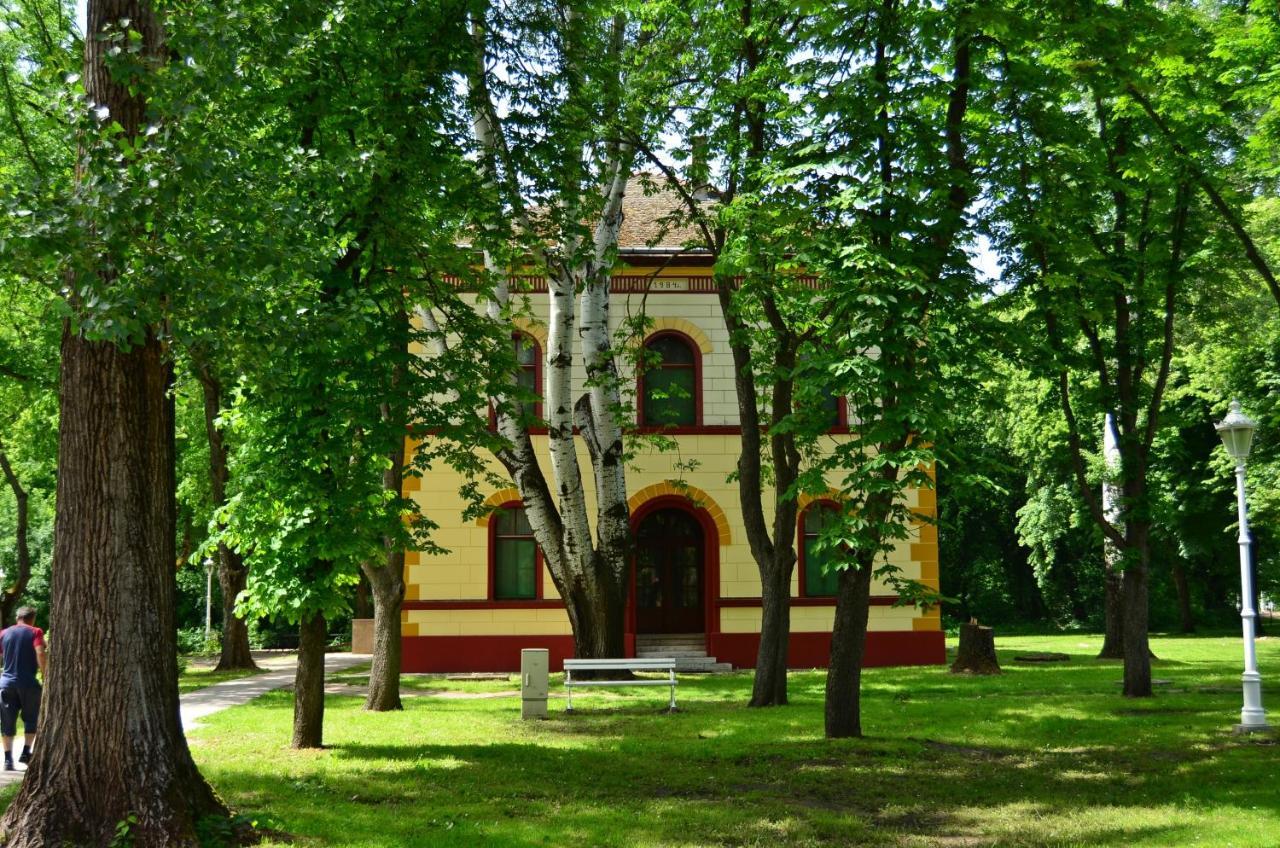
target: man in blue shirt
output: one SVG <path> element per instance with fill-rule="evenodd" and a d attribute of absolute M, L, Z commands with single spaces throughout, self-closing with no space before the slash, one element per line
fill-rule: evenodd
<path fill-rule="evenodd" d="M 17 611 L 17 624 L 0 632 L 0 651 L 3 655 L 3 671 L 0 675 L 0 735 L 3 739 L 5 771 L 15 770 L 12 751 L 18 716 L 22 715 L 24 730 L 24 745 L 19 761 L 25 764 L 29 761 L 36 734 L 42 691 L 36 672 L 38 667 L 42 677 L 47 675 L 46 649 L 43 632 L 35 626 L 35 609 L 23 607 Z"/>

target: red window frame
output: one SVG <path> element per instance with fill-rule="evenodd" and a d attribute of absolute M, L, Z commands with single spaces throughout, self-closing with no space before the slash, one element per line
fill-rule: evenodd
<path fill-rule="evenodd" d="M 840 510 L 840 504 L 829 498 L 825 498 L 812 501 L 799 511 L 797 518 L 798 588 L 796 598 L 817 598 L 834 600 L 835 595 L 809 595 L 807 591 L 807 551 L 805 527 L 805 518 L 809 511 L 816 508 L 821 509 Z"/>
<path fill-rule="evenodd" d="M 691 366 L 680 364 L 651 366 L 661 368 L 692 368 L 694 375 L 694 385 L 693 396 L 695 417 L 693 423 L 677 424 L 645 424 L 645 399 L 644 378 L 645 364 L 642 360 L 637 369 L 636 405 L 637 409 L 637 427 L 643 431 L 674 431 L 703 426 L 702 350 L 690 336 L 677 330 L 662 330 L 647 337 L 643 343 L 646 351 L 654 342 L 667 337 L 675 338 L 687 347 L 693 357 Z"/>
<path fill-rule="evenodd" d="M 541 345 L 535 337 L 525 331 L 517 331 L 512 334 L 513 346 L 522 340 L 533 350 L 533 365 L 522 365 L 517 361 L 518 371 L 526 373 L 532 370 L 534 387 L 538 400 L 534 403 L 533 413 L 535 418 L 542 419 L 542 414 L 544 389 L 543 376 L 543 358 Z"/>
<path fill-rule="evenodd" d="M 533 418 L 541 423 L 543 416 L 543 396 L 545 387 L 543 380 L 543 358 L 541 345 L 537 338 L 524 331 L 517 330 L 512 333 L 513 349 L 516 342 L 523 339 L 530 345 L 534 353 L 534 361 L 531 366 L 517 365 L 518 371 L 527 371 L 532 370 L 538 399 L 533 406 Z M 489 428 L 492 432 L 497 429 L 496 408 L 491 401 L 489 407 Z M 545 433 L 545 426 L 540 423 L 529 426 L 530 433 Z"/>
<path fill-rule="evenodd" d="M 503 538 L 531 539 L 535 546 L 535 593 L 533 598 L 525 599 L 497 599 L 496 594 L 496 583 L 498 524 L 496 513 L 502 510 L 525 510 L 522 500 L 511 500 L 497 506 L 491 515 L 488 525 L 488 585 L 487 596 L 488 600 L 501 603 L 508 602 L 524 602 L 543 599 L 543 581 L 544 563 L 541 549 L 533 536 L 504 536 Z"/>

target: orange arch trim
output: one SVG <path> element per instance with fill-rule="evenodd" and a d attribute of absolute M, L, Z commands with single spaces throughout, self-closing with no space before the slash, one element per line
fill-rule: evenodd
<path fill-rule="evenodd" d="M 807 493 L 800 493 L 797 500 L 800 511 L 802 511 L 814 502 L 821 501 L 832 501 L 838 503 L 845 499 L 840 493 L 833 489 L 828 489 L 827 492 L 815 495 Z"/>
<path fill-rule="evenodd" d="M 484 505 L 491 509 L 475 520 L 478 525 L 484 527 L 488 526 L 492 513 L 492 509 L 513 501 L 523 501 L 518 491 L 515 487 L 500 490 L 492 494 L 485 500 Z"/>
<path fill-rule="evenodd" d="M 722 508 L 703 489 L 668 480 L 648 486 L 638 491 L 629 498 L 628 504 L 630 511 L 634 512 L 647 501 L 664 496 L 673 496 L 684 497 L 696 505 L 706 510 L 716 526 L 719 544 L 724 547 L 731 543 L 731 532 L 729 522 Z"/>

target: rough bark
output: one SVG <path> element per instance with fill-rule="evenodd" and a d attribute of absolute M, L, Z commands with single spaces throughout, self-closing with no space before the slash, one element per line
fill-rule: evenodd
<path fill-rule="evenodd" d="M 390 711 L 403 709 L 400 694 L 401 648 L 401 611 L 405 593 L 404 570 L 404 547 L 398 539 L 389 536 L 384 538 L 384 556 L 381 561 L 365 560 L 361 562 L 361 570 L 373 602 L 374 640 L 369 691 L 363 708 L 372 711 Z M 406 457 L 405 433 L 409 424 L 407 412 L 401 404 L 383 403 L 380 408 L 380 416 L 395 440 L 387 456 L 387 467 L 383 474 L 382 484 L 384 492 L 394 499 L 402 498 Z M 392 347 L 395 364 L 392 369 L 391 386 L 394 394 L 404 385 L 408 364 L 403 357 L 408 356 L 411 328 L 407 306 L 402 297 L 396 311 Z"/>
<path fill-rule="evenodd" d="M 172 406 L 167 394 L 171 373 L 154 333 L 139 347 L 124 352 L 109 344 L 86 341 L 67 328 L 62 345 L 58 503 L 50 620 L 58 636 L 53 641 L 40 742 L 20 791 L 0 826 L 9 846 L 104 844 L 112 838 L 117 823 L 132 815 L 138 820 L 132 833 L 138 845 L 193 845 L 197 819 L 226 812 L 195 768 L 179 723 L 174 602 L 175 525 Z"/>
<path fill-rule="evenodd" d="M 950 668 L 951 673 L 964 673 L 982 675 L 1002 674 L 995 648 L 993 628 L 981 626 L 975 622 L 961 624 L 956 658 Z"/>
<path fill-rule="evenodd" d="M 788 701 L 787 677 L 790 627 L 790 588 L 792 569 L 776 564 L 767 572 L 761 568 L 762 602 L 761 631 L 752 691 L 748 706 L 757 707 L 786 705 Z"/>
<path fill-rule="evenodd" d="M 390 711 L 402 709 L 399 683 L 401 668 L 401 608 L 405 592 L 403 576 L 403 550 L 390 551 L 385 566 L 372 570 L 370 578 L 374 610 L 374 652 L 369 681 L 369 689 L 364 708 L 371 711 Z"/>
<path fill-rule="evenodd" d="M 222 601 L 222 634 L 220 655 L 216 670 L 258 669 L 252 657 L 246 622 L 236 614 L 236 603 L 247 582 L 247 567 L 242 555 L 221 542 L 217 547 L 218 579 Z M 215 510 L 223 507 L 226 503 L 229 468 L 228 449 L 217 422 L 222 412 L 222 385 L 207 362 L 194 355 L 196 376 L 202 387 L 205 429 L 209 447 L 211 497 Z"/>
<path fill-rule="evenodd" d="M 14 496 L 16 508 L 15 540 L 17 567 L 17 572 L 12 577 L 12 583 L 3 588 L 3 593 L 0 597 L 0 627 L 5 626 L 14 621 L 15 611 L 29 581 L 31 572 L 31 560 L 28 536 L 29 514 L 29 496 L 10 464 L 3 443 L 0 443 L 0 469 Z"/>
<path fill-rule="evenodd" d="M 131 818 L 129 841 L 138 846 L 196 845 L 196 822 L 207 816 L 226 817 L 226 810 L 196 769 L 183 735 L 178 706 L 174 568 L 176 525 L 172 372 L 155 329 L 147 326 L 129 349 L 84 339 L 69 321 L 61 344 L 59 462 L 50 623 L 55 632 L 38 745 L 20 790 L 0 822 L 4 843 L 15 848 L 54 845 L 106 845 L 116 837 L 117 824 Z M 163 30 L 146 0 L 89 0 L 84 51 L 84 86 L 91 105 L 107 108 L 127 139 L 138 139 L 148 118 L 141 88 L 108 72 L 107 56 L 114 42 L 97 36 L 111 25 L 137 34 L 141 68 L 163 61 Z M 110 287 L 117 264 L 110 254 L 99 257 L 98 285 Z M 83 159 L 76 179 L 89 178 Z"/>
<path fill-rule="evenodd" d="M 869 610 L 872 563 L 869 556 L 855 566 L 840 572 L 837 593 L 837 605 L 831 643 L 830 663 L 827 676 L 825 706 L 825 734 L 827 738 L 862 737 L 860 707 L 860 680 L 864 654 Z"/>
<path fill-rule="evenodd" d="M 299 648 L 295 679 L 292 748 L 322 748 L 324 706 L 325 653 L 327 638 L 327 630 L 324 615 L 315 614 L 299 623 Z"/>
<path fill-rule="evenodd" d="M 1124 574 L 1108 562 L 1104 577 L 1104 643 L 1098 655 L 1098 659 L 1124 659 L 1124 603 L 1123 592 Z"/>
<path fill-rule="evenodd" d="M 1151 657 L 1148 632 L 1148 590 L 1149 568 L 1148 556 L 1149 530 L 1144 523 L 1131 521 L 1128 530 L 1130 549 L 1137 554 L 1126 569 L 1123 584 L 1124 614 L 1124 677 L 1123 692 L 1126 697 L 1149 697 L 1153 694 L 1151 679 Z"/>

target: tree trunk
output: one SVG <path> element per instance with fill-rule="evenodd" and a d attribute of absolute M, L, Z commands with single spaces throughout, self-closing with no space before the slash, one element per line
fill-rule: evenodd
<path fill-rule="evenodd" d="M 762 571 L 762 614 L 760 639 L 751 697 L 748 707 L 785 706 L 788 702 L 787 678 L 790 624 L 790 586 L 792 569 L 773 562 L 773 567 L 767 575 Z"/>
<path fill-rule="evenodd" d="M 1181 562 L 1176 557 L 1171 567 L 1171 572 L 1177 596 L 1180 621 L 1180 631 L 1187 634 L 1194 633 L 1196 629 L 1191 603 L 1190 590 L 1185 570 Z"/>
<path fill-rule="evenodd" d="M 137 845 L 195 845 L 195 824 L 201 817 L 227 814 L 192 762 L 179 721 L 174 600 L 175 523 L 172 402 L 168 395 L 171 371 L 153 332 L 141 346 L 125 353 L 108 343 L 84 341 L 68 327 L 63 333 L 57 519 L 50 622 L 55 630 L 40 741 L 20 792 L 0 824 L 8 846 L 108 843 L 118 823 L 134 815 L 133 839 Z"/>
<path fill-rule="evenodd" d="M 1151 664 L 1148 630 L 1149 528 L 1145 523 L 1130 521 L 1126 534 L 1127 547 L 1130 552 L 1123 582 L 1124 620 L 1124 696 L 1129 697 L 1148 697 L 1152 695 Z"/>
<path fill-rule="evenodd" d="M 625 653 L 625 612 L 627 597 L 627 582 L 610 580 L 604 572 L 596 572 L 595 579 L 578 581 L 567 594 L 565 598 L 573 633 L 575 657 L 585 659 L 621 658 Z"/>
<path fill-rule="evenodd" d="M 858 563 L 840 572 L 826 688 L 825 713 L 825 733 L 827 738 L 861 737 L 860 704 L 860 679 L 864 655 L 869 612 L 870 587 L 872 571 L 871 561 Z"/>
<path fill-rule="evenodd" d="M 322 748 L 324 708 L 325 653 L 327 637 L 326 621 L 323 615 L 315 614 L 299 623 L 299 649 L 295 681 L 295 695 L 292 748 Z"/>
<path fill-rule="evenodd" d="M 386 563 L 379 567 L 363 564 L 370 584 L 374 611 L 374 650 L 369 682 L 369 689 L 364 708 L 371 711 L 390 711 L 403 709 L 399 684 L 401 669 L 401 610 L 405 592 L 403 576 L 404 552 L 398 549 L 388 552 Z"/>
<path fill-rule="evenodd" d="M 258 670 L 252 655 L 246 622 L 236 614 L 236 597 L 246 588 L 247 570 L 242 557 L 238 552 L 224 545 L 218 545 L 219 563 L 218 578 L 222 599 L 222 638 L 220 655 L 216 671 L 239 669 Z"/>
<path fill-rule="evenodd" d="M 221 649 L 217 670 L 258 670 L 252 657 L 247 625 L 235 612 L 237 597 L 244 590 L 247 579 L 247 569 L 243 556 L 223 543 L 217 546 L 218 566 L 218 579 L 221 592 L 223 613 Z M 202 388 L 205 430 L 209 447 L 209 464 L 211 492 L 214 509 L 221 509 L 226 503 L 226 490 L 229 477 L 229 460 L 227 447 L 217 423 L 222 411 L 222 386 L 207 363 L 197 353 L 193 353 L 194 369 Z"/>
<path fill-rule="evenodd" d="M 12 491 L 15 500 L 16 510 L 15 545 L 16 549 L 17 571 L 10 586 L 0 588 L 0 627 L 7 626 L 13 622 L 16 609 L 29 581 L 31 572 L 31 562 L 28 535 L 29 513 L 28 505 L 29 497 L 12 468 L 6 455 L 3 443 L 0 443 L 0 469 Z"/>
<path fill-rule="evenodd" d="M 961 624 L 959 642 L 956 659 L 950 667 L 951 673 L 965 673 L 983 675 L 993 675 L 1002 673 L 998 660 L 994 643 L 994 632 L 992 628 L 981 626 L 975 622 Z"/>
<path fill-rule="evenodd" d="M 129 821 L 129 843 L 138 846 L 195 846 L 197 821 L 207 817 L 226 817 L 227 812 L 198 771 L 190 755 L 179 718 L 175 608 L 175 542 L 174 415 L 171 395 L 172 371 L 154 327 L 140 327 L 137 342 L 126 351 L 108 342 L 87 341 L 70 321 L 63 328 L 60 381 L 60 420 L 55 543 L 51 593 L 51 662 L 40 739 L 24 781 L 0 823 L 0 838 L 11 848 L 72 844 L 106 845 L 118 839 L 118 823 Z M 145 101 L 137 78 L 165 59 L 161 26 L 147 0 L 88 0 L 83 81 L 90 106 L 106 108 L 127 141 L 137 141 L 147 120 Z M 109 26 L 124 29 L 139 51 L 115 78 L 107 66 L 116 41 L 100 36 Z M 120 261 L 110 254 L 97 257 L 98 287 L 110 288 Z M 77 168 L 77 181 L 99 177 L 86 171 L 97 159 L 83 155 Z M 68 290 L 81 291 L 84 282 L 69 273 Z"/>
<path fill-rule="evenodd" d="M 1124 573 L 1108 563 L 1104 579 L 1105 596 L 1104 601 L 1104 643 L 1098 655 L 1098 659 L 1123 659 L 1125 650 L 1124 633 Z"/>

